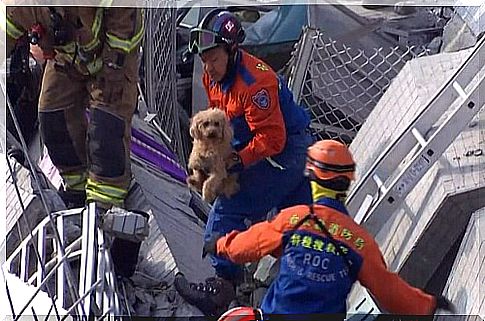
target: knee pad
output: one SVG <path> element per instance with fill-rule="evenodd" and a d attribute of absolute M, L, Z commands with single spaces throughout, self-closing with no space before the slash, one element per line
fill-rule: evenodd
<path fill-rule="evenodd" d="M 84 165 L 77 154 L 72 140 L 66 124 L 66 118 L 63 110 L 48 112 L 40 112 L 39 115 L 40 128 L 42 137 L 49 152 L 49 155 L 52 161 L 55 166 L 72 167 Z"/>
<path fill-rule="evenodd" d="M 125 171 L 125 152 L 124 139 L 125 125 L 124 120 L 102 110 L 96 108 L 92 108 L 90 116 L 90 122 L 88 132 L 88 141 L 90 165 L 90 171 L 95 174 L 104 177 L 118 177 L 123 175 Z"/>

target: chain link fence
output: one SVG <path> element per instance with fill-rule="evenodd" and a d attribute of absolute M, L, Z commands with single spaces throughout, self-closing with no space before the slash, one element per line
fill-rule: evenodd
<path fill-rule="evenodd" d="M 360 127 L 406 62 L 416 57 L 429 54 L 423 47 L 409 47 L 377 48 L 371 51 L 351 47 L 328 38 L 319 30 L 306 27 L 289 63 L 289 84 L 295 95 L 295 99 L 306 107 L 312 117 L 312 127 L 315 131 L 319 139 L 338 139 L 348 144 L 352 141 Z"/>
<path fill-rule="evenodd" d="M 145 9 L 146 28 L 142 62 L 142 79 L 141 83 L 145 96 L 145 100 L 149 111 L 156 113 L 155 124 L 165 140 L 172 149 L 178 155 L 180 164 L 185 166 L 186 162 L 184 150 L 184 144 L 182 143 L 179 118 L 179 109 L 177 105 L 176 49 L 176 14 L 175 1 L 169 0 L 162 3 L 156 8 L 149 8 Z"/>

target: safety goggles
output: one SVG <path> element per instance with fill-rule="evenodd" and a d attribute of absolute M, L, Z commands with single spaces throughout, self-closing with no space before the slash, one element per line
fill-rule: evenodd
<path fill-rule="evenodd" d="M 225 39 L 216 33 L 211 31 L 198 28 L 196 28 L 190 31 L 190 39 L 188 47 L 190 53 L 195 54 L 199 54 L 208 49 L 210 49 L 222 43 L 225 43 Z"/>

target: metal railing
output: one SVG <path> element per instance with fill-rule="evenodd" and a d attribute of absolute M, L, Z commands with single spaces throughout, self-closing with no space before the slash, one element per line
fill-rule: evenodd
<path fill-rule="evenodd" d="M 83 320 L 91 314 L 97 319 L 102 319 L 107 316 L 115 318 L 119 317 L 122 311 L 120 298 L 117 293 L 116 279 L 109 252 L 108 240 L 105 234 L 97 227 L 94 202 L 86 209 L 74 209 L 53 213 L 55 226 L 63 243 L 59 243 L 53 235 L 49 216 L 40 222 L 7 259 L 2 267 L 5 271 L 18 276 L 20 280 L 37 288 L 21 311 L 11 311 L 16 320 L 22 316 L 35 297 L 42 290 L 51 294 L 52 304 L 63 308 L 67 314 L 62 316 L 57 313 L 61 320 L 73 315 Z M 67 288 L 68 268 L 74 276 L 74 283 L 77 287 L 77 296 L 71 296 Z M 31 255 L 37 249 L 38 257 Z M 61 247 L 65 249 L 64 253 L 60 251 Z"/>

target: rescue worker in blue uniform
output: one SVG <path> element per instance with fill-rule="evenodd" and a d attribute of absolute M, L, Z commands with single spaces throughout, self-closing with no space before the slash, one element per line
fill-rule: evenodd
<path fill-rule="evenodd" d="M 209 106 L 222 109 L 230 121 L 234 131 L 232 163 L 228 171 L 241 172 L 239 176 L 240 191 L 230 198 L 219 196 L 215 201 L 209 214 L 205 236 L 206 241 L 212 239 L 214 235 L 223 235 L 235 229 L 240 230 L 247 230 L 246 221 L 256 222 L 264 220 L 269 212 L 297 204 L 311 204 L 311 192 L 308 179 L 303 176 L 307 148 L 312 141 L 309 129 L 310 119 L 304 109 L 295 103 L 292 94 L 284 80 L 275 73 L 267 64 L 239 48 L 245 37 L 244 31 L 236 17 L 231 13 L 218 8 L 208 13 L 196 28 L 191 31 L 189 51 L 200 55 L 204 68 L 203 83 L 209 99 Z M 215 269 L 216 277 L 206 280 L 205 284 L 196 285 L 187 281 L 183 275 L 177 275 L 175 285 L 180 294 L 189 302 L 197 306 L 206 314 L 213 315 L 223 310 L 234 297 L 234 286 L 242 277 L 242 268 L 226 259 L 216 255 L 211 255 L 212 264 Z"/>
<path fill-rule="evenodd" d="M 355 166 L 351 153 L 344 144 L 334 140 L 323 140 L 316 143 L 308 149 L 306 173 L 310 177 L 314 203 L 310 205 L 298 205 L 282 210 L 272 220 L 256 224 L 245 231 L 233 231 L 225 236 L 207 243 L 205 251 L 222 255 L 238 263 L 245 263 L 255 261 L 268 254 L 281 258 L 278 274 L 264 297 L 259 314 L 272 315 L 284 315 L 286 320 L 297 319 L 321 319 L 308 314 L 335 314 L 331 320 L 338 318 L 343 321 L 347 308 L 346 301 L 353 285 L 357 281 L 367 288 L 382 308 L 387 312 L 406 315 L 430 315 L 441 309 L 452 311 L 454 307 L 445 297 L 432 295 L 410 285 L 397 274 L 388 270 L 378 245 L 370 234 L 350 217 L 344 205 L 347 190 L 354 178 Z M 241 320 L 241 310 L 235 310 L 227 316 L 224 320 Z M 253 314 L 252 310 L 245 309 L 245 314 Z M 325 320 L 332 316 L 326 315 Z"/>

